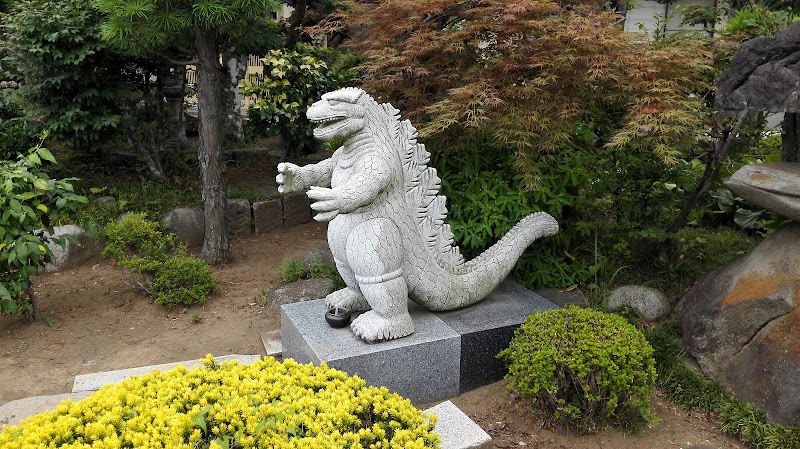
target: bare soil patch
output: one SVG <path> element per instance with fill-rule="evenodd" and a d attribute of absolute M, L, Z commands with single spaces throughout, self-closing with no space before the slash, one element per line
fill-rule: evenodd
<path fill-rule="evenodd" d="M 233 262 L 223 267 L 214 268 L 221 289 L 203 305 L 168 310 L 149 301 L 124 272 L 107 260 L 99 259 L 72 270 L 39 276 L 34 282 L 39 311 L 39 318 L 31 324 L 21 317 L 0 317 L 0 404 L 19 398 L 70 392 L 75 375 L 201 358 L 206 354 L 266 354 L 260 336 L 263 331 L 280 328 L 279 312 L 264 303 L 261 291 L 279 286 L 278 267 L 285 257 L 300 257 L 313 247 L 326 244 L 325 224 L 310 223 L 293 228 L 232 242 Z M 655 407 L 660 422 L 642 435 L 633 435 L 610 429 L 593 435 L 580 435 L 568 430 L 549 427 L 534 416 L 501 381 L 454 398 L 454 402 L 494 438 L 496 447 L 601 449 L 682 448 L 744 448 L 743 444 L 723 434 L 709 416 L 685 412 L 656 396 Z M 269 160 L 261 164 L 246 162 L 228 172 L 235 185 L 274 185 L 274 161 Z M 193 314 L 201 317 L 198 323 L 191 322 Z"/>

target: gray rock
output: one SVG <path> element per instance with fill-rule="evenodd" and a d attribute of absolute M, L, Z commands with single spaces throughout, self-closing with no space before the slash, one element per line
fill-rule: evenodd
<path fill-rule="evenodd" d="M 723 182 L 731 191 L 751 204 L 778 214 L 796 221 L 800 221 L 800 163 L 788 162 L 775 162 L 745 165 Z"/>
<path fill-rule="evenodd" d="M 274 199 L 266 201 L 252 203 L 253 221 L 255 234 L 260 235 L 283 228 L 283 206 L 280 199 Z"/>
<path fill-rule="evenodd" d="M 200 247 L 203 243 L 205 228 L 204 216 L 203 212 L 195 209 L 187 208 L 176 208 L 168 213 L 163 221 L 164 226 L 171 232 L 177 235 L 179 239 L 189 247 Z"/>
<path fill-rule="evenodd" d="M 96 199 L 95 202 L 99 205 L 103 207 L 111 207 L 117 204 L 117 200 L 114 197 L 110 196 L 101 196 Z"/>
<path fill-rule="evenodd" d="M 575 305 L 583 307 L 587 305 L 586 299 L 580 290 L 576 289 L 569 291 L 557 288 L 545 288 L 532 291 L 559 306 L 564 307 L 570 305 Z"/>
<path fill-rule="evenodd" d="M 46 233 L 45 235 L 48 239 L 46 244 L 52 253 L 52 259 L 43 267 L 42 272 L 52 272 L 64 270 L 78 266 L 84 263 L 88 260 L 100 257 L 100 247 L 94 240 L 90 239 L 86 232 L 78 226 L 74 225 L 54 226 L 52 235 Z M 64 236 L 65 235 L 71 235 L 77 238 L 79 242 L 77 245 L 64 240 L 64 247 L 58 244 L 50 239 L 54 237 Z"/>
<path fill-rule="evenodd" d="M 729 66 L 722 74 L 717 82 L 715 98 L 715 109 L 729 109 L 740 110 L 747 107 L 772 112 L 800 112 L 800 62 L 798 56 L 800 52 L 800 23 L 796 23 L 771 36 L 753 38 L 743 43 Z"/>
<path fill-rule="evenodd" d="M 612 311 L 620 310 L 624 307 L 629 307 L 640 317 L 650 321 L 654 321 L 662 319 L 670 315 L 671 309 L 669 300 L 664 293 L 656 289 L 650 287 L 635 285 L 625 285 L 616 288 L 611 291 L 607 304 L 607 308 Z"/>
<path fill-rule="evenodd" d="M 249 200 L 245 199 L 228 199 L 227 204 L 227 210 L 228 230 L 230 235 L 235 238 L 248 237 L 253 233 L 253 222 L 251 209 Z"/>
<path fill-rule="evenodd" d="M 276 198 L 280 197 L 280 193 L 278 192 L 277 187 L 269 185 L 270 186 L 266 186 L 256 187 L 252 189 L 257 192 L 265 195 L 270 198 Z"/>
<path fill-rule="evenodd" d="M 318 261 L 322 263 L 323 265 L 335 267 L 334 257 L 329 247 L 327 246 L 318 246 L 311 249 L 303 256 L 302 261 L 304 265 L 309 266 L 317 262 Z"/>
<path fill-rule="evenodd" d="M 764 409 L 770 422 L 791 425 L 800 424 L 800 225 L 793 224 L 768 237 L 755 249 L 740 259 L 703 277 L 685 295 L 681 321 L 685 347 L 696 359 L 704 373 L 717 380 L 739 398 L 754 403 Z"/>
<path fill-rule="evenodd" d="M 333 291 L 333 283 L 330 279 L 324 278 L 316 278 L 314 279 L 302 280 L 291 283 L 278 288 L 269 293 L 268 300 L 269 304 L 274 307 L 279 309 L 281 305 L 324 298 Z"/>
<path fill-rule="evenodd" d="M 284 227 L 289 228 L 301 224 L 309 222 L 312 220 L 310 205 L 311 201 L 304 192 L 296 192 L 282 195 L 284 216 Z"/>

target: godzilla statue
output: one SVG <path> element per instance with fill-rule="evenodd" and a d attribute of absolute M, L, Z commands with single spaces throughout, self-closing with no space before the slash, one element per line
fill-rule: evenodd
<path fill-rule="evenodd" d="M 417 133 L 409 121 L 400 121 L 399 112 L 389 104 L 380 104 L 360 88 L 344 88 L 324 95 L 307 110 L 308 119 L 317 125 L 313 136 L 322 140 L 340 139 L 344 142 L 329 159 L 302 167 L 284 162 L 277 165 L 279 192 L 306 191 L 317 221 L 329 221 L 328 239 L 337 268 L 347 286 L 325 297 L 327 307 L 344 307 L 354 311 L 366 311 L 352 321 L 351 328 L 356 335 L 369 342 L 399 338 L 413 333 L 414 329 L 408 310 L 408 298 L 430 310 L 441 311 L 456 309 L 476 303 L 490 293 L 508 274 L 524 250 L 536 239 L 556 233 L 559 225 L 551 215 L 541 212 L 532 214 L 524 218 L 493 246 L 476 258 L 466 262 L 453 242 L 451 228 L 443 222 L 446 217 L 445 197 L 439 194 L 440 181 L 434 168 L 427 166 L 430 155 L 422 144 L 416 141 Z"/>

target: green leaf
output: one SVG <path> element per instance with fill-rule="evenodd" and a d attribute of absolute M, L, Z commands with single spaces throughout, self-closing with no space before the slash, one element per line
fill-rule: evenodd
<path fill-rule="evenodd" d="M 35 178 L 33 182 L 35 187 L 41 190 L 51 190 L 51 188 L 46 181 L 40 178 Z"/>
<path fill-rule="evenodd" d="M 52 154 L 48 149 L 44 148 L 39 148 L 37 152 L 41 158 L 55 164 L 56 160 Z"/>

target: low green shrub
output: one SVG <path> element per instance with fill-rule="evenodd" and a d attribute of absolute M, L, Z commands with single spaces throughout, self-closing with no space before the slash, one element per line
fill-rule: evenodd
<path fill-rule="evenodd" d="M 655 328 L 645 330 L 645 336 L 654 349 L 654 355 L 659 373 L 657 385 L 664 392 L 670 401 L 686 409 L 713 413 L 717 415 L 718 424 L 722 430 L 755 448 L 769 449 L 800 448 L 800 426 L 771 425 L 767 423 L 765 414 L 754 405 L 729 397 L 719 384 L 686 365 L 683 359 L 684 350 L 681 344 L 679 327 L 674 323 L 667 323 Z"/>
<path fill-rule="evenodd" d="M 565 423 L 583 432 L 593 432 L 604 426 L 630 427 L 637 430 L 654 419 L 650 409 L 656 375 L 653 350 L 640 331 L 619 316 L 573 306 L 531 315 L 516 332 L 509 347 L 497 355 L 507 362 L 509 372 L 506 377 L 522 397 L 531 401 L 535 411 L 552 423 Z"/>
<path fill-rule="evenodd" d="M 204 303 L 207 297 L 214 291 L 216 282 L 214 276 L 209 267 L 203 260 L 195 257 L 178 256 L 167 260 L 157 272 L 153 280 L 150 293 L 156 303 L 171 308 L 178 304 L 188 305 Z"/>
<path fill-rule="evenodd" d="M 366 385 L 362 379 L 328 367 L 299 364 L 291 359 L 281 363 L 269 357 L 244 366 L 235 362 L 216 363 L 209 355 L 201 361 L 204 365 L 190 370 L 181 366 L 162 373 L 158 371 L 104 387 L 92 395 L 77 402 L 64 401 L 53 410 L 27 418 L 18 426 L 6 427 L 0 435 L 0 447 L 7 449 L 37 449 L 42 447 L 115 449 L 137 447 L 218 449 L 225 448 L 297 448 L 318 449 L 341 448 L 395 448 L 418 449 L 438 447 L 439 437 L 433 431 L 435 416 L 421 413 L 409 401 L 386 389 Z"/>
<path fill-rule="evenodd" d="M 104 231 L 105 247 L 102 254 L 110 257 L 119 265 L 146 276 L 149 280 L 142 287 L 151 297 L 155 303 L 160 304 L 169 309 L 179 304 L 187 305 L 204 303 L 206 299 L 215 289 L 216 280 L 208 265 L 201 259 L 186 256 L 186 247 L 178 241 L 177 236 L 164 230 L 161 224 L 147 219 L 147 215 L 143 213 L 128 213 L 122 219 L 108 224 Z"/>
<path fill-rule="evenodd" d="M 154 275 L 172 255 L 181 255 L 185 254 L 185 248 L 177 239 L 175 235 L 165 231 L 158 222 L 148 220 L 146 213 L 126 213 L 122 219 L 107 224 L 103 233 L 106 245 L 103 251 L 103 255 L 111 258 L 118 264 L 139 273 Z"/>
<path fill-rule="evenodd" d="M 335 266 L 327 265 L 323 263 L 320 256 L 316 255 L 312 263 L 306 264 L 298 258 L 290 258 L 284 259 L 279 268 L 279 276 L 284 283 L 289 283 L 301 280 L 319 278 L 327 278 L 333 281 L 335 290 L 346 287 L 342 279 Z"/>

